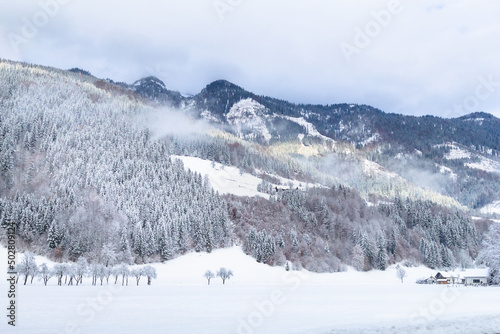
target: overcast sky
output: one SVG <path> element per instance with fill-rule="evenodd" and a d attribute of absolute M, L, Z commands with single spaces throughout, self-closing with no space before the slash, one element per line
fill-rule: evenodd
<path fill-rule="evenodd" d="M 485 111 L 500 117 L 500 1 L 496 0 L 403 0 L 399 1 L 387 0 L 157 0 L 23 0 L 19 1 L 3 1 L 0 5 L 0 57 L 68 69 L 74 67 L 86 69 L 96 76 L 130 83 L 144 76 L 153 75 L 164 81 L 169 88 L 194 95 L 214 79 L 227 79 L 255 93 L 297 102 L 327 104 L 347 102 L 372 105 L 388 112 L 418 115 L 431 114 L 446 117 L 455 117 L 474 111 Z"/>

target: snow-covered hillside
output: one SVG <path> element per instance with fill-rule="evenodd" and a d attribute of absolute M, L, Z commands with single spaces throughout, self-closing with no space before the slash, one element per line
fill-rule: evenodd
<path fill-rule="evenodd" d="M 260 178 L 245 172 L 240 171 L 240 169 L 232 166 L 228 166 L 210 161 L 194 157 L 182 156 L 174 156 L 171 158 L 181 160 L 185 168 L 195 172 L 199 173 L 203 176 L 207 175 L 212 187 L 221 194 L 232 194 L 238 196 L 247 196 L 251 197 L 258 196 L 269 198 L 269 195 L 258 191 L 257 186 L 264 181 Z M 279 179 L 281 184 L 274 184 L 273 186 L 279 189 L 292 187 L 293 188 L 305 189 L 305 184 L 295 180 L 288 179 L 274 175 L 271 176 L 274 178 Z M 309 185 L 311 187 L 319 187 L 319 184 Z"/>
<path fill-rule="evenodd" d="M 474 154 L 467 150 L 461 147 L 454 143 L 446 143 L 448 144 L 438 145 L 435 147 L 446 147 L 450 148 L 450 152 L 445 155 L 445 159 L 450 160 L 457 160 L 464 159 L 468 160 L 473 159 L 479 159 L 479 162 L 468 162 L 464 165 L 470 168 L 476 169 L 492 173 L 500 173 L 500 162 L 485 157 L 479 154 Z"/>
<path fill-rule="evenodd" d="M 458 176 L 451 168 L 437 164 L 436 163 L 436 167 L 438 167 L 440 171 L 441 174 L 447 175 L 454 181 L 456 181 L 458 177 Z"/>
<path fill-rule="evenodd" d="M 302 117 L 301 117 L 279 116 L 284 118 L 300 125 L 304 128 L 306 132 L 305 135 L 322 138 L 323 140 L 328 141 L 335 142 L 330 138 L 325 136 L 318 132 L 315 126 L 307 121 Z M 302 142 L 303 136 L 302 138 L 298 137 Z"/>
<path fill-rule="evenodd" d="M 372 161 L 366 160 L 368 159 L 363 159 L 362 161 L 363 171 L 366 175 L 371 176 L 381 176 L 389 178 L 397 178 L 402 179 L 399 175 L 384 168 L 380 165 Z"/>
<path fill-rule="evenodd" d="M 257 191 L 257 186 L 263 181 L 259 178 L 247 173 L 240 172 L 240 169 L 232 166 L 225 166 L 225 165 L 194 157 L 182 156 L 172 156 L 173 159 L 178 159 L 182 161 L 186 169 L 199 173 L 203 176 L 207 175 L 212 187 L 221 194 L 231 194 L 239 196 L 247 196 L 251 197 L 258 196 L 269 198 L 269 195 Z"/>
<path fill-rule="evenodd" d="M 500 162 L 490 159 L 483 157 L 478 157 L 480 158 L 480 162 L 467 163 L 465 165 L 471 168 L 481 170 L 492 173 L 496 173 L 500 174 Z"/>
<path fill-rule="evenodd" d="M 496 201 L 482 208 L 480 211 L 483 214 L 496 214 L 500 215 L 500 201 Z"/>
<path fill-rule="evenodd" d="M 447 144 L 443 145 L 437 145 L 440 146 L 445 146 L 450 148 L 450 152 L 445 156 L 445 159 L 451 160 L 464 159 L 468 159 L 471 157 L 471 153 L 467 151 L 466 151 L 455 144 Z"/>
<path fill-rule="evenodd" d="M 18 285 L 16 333 L 168 333 L 283 333 L 441 333 L 494 333 L 498 328 L 500 317 L 495 307 L 500 295 L 499 288 L 481 287 L 445 287 L 433 285 L 416 285 L 415 278 L 426 277 L 437 272 L 423 267 L 407 268 L 408 276 L 402 284 L 396 276 L 396 269 L 392 267 L 385 271 L 358 272 L 351 270 L 343 273 L 316 274 L 305 271 L 287 271 L 281 267 L 270 267 L 259 263 L 243 253 L 239 246 L 207 253 L 191 253 L 165 263 L 154 264 L 159 277 L 148 287 L 143 280 L 138 287 L 132 277 L 128 286 L 113 285 L 91 286 L 89 278 L 85 278 L 81 286 L 57 286 L 53 277 L 47 287 L 35 280 L 33 285 Z M 230 269 L 235 273 L 224 286 L 219 278 L 213 278 L 209 287 L 203 275 L 206 270 L 217 271 L 221 266 Z M 9 333 L 13 330 L 3 321 L 0 325 L 0 332 Z M 7 291 L 6 280 L 2 276 L 0 289 Z M 1 247 L 0 256 L 6 259 L 6 249 Z M 6 303 L 6 293 L 1 299 Z M 47 260 L 39 258 L 38 262 Z"/>

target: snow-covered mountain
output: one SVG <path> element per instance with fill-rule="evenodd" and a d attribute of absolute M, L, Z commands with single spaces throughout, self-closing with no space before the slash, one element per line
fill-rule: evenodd
<path fill-rule="evenodd" d="M 404 259 L 431 267 L 469 265 L 480 251 L 476 226 L 468 210 L 480 208 L 500 200 L 498 192 L 498 133 L 491 129 L 499 120 L 484 115 L 452 120 L 386 114 L 371 107 L 349 104 L 328 106 L 298 105 L 253 94 L 234 84 L 221 80 L 211 83 L 198 94 L 188 97 L 167 89 L 164 83 L 152 76 L 129 85 L 98 79 L 80 70 L 75 72 L 0 61 L 0 193 L 0 225 L 18 222 L 19 239 L 26 245 L 50 257 L 74 260 L 81 256 L 100 262 L 102 247 L 111 248 L 120 261 L 138 263 L 173 259 L 189 251 L 202 252 L 237 244 L 259 262 L 280 266 L 288 261 L 298 268 L 321 272 L 343 271 L 348 264 L 360 270 L 383 269 Z M 202 124 L 195 133 L 167 130 L 177 126 L 195 124 Z M 176 122 L 174 118 L 149 117 L 167 112 L 187 118 L 187 122 Z M 157 131 L 164 124 L 165 132 Z"/>

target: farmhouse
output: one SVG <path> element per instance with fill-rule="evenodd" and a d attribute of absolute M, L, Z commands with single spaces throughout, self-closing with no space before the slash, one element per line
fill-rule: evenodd
<path fill-rule="evenodd" d="M 481 269 L 468 269 L 463 271 L 449 272 L 442 271 L 437 273 L 435 277 L 437 284 L 453 284 L 476 285 L 486 285 L 488 278 L 488 268 L 483 268 Z"/>
<path fill-rule="evenodd" d="M 462 274 L 462 283 L 466 285 L 486 285 L 487 283 L 488 278 L 489 274 L 488 272 L 488 268 L 484 268 L 480 269 L 469 269 L 465 270 Z"/>
<path fill-rule="evenodd" d="M 437 282 L 437 284 L 457 284 L 461 283 L 460 278 L 460 273 L 452 272 L 438 272 L 435 277 Z"/>

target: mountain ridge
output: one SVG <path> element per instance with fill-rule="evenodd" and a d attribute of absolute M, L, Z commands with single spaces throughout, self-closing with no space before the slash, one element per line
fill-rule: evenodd
<path fill-rule="evenodd" d="M 250 98 L 267 108 L 270 116 L 302 117 L 315 126 L 319 133 L 334 140 L 348 141 L 362 148 L 366 142 L 372 143 L 371 138 L 376 135 L 385 142 L 402 144 L 409 151 L 416 149 L 420 151 L 429 150 L 432 145 L 437 145 L 444 142 L 453 141 L 468 146 L 474 145 L 486 147 L 494 150 L 497 156 L 500 149 L 500 133 L 496 133 L 492 130 L 500 127 L 500 119 L 491 114 L 477 112 L 450 119 L 430 115 L 416 116 L 391 113 L 387 113 L 375 107 L 367 105 L 342 103 L 329 105 L 311 104 L 297 104 L 266 96 L 257 95 L 233 83 L 221 79 L 210 83 L 192 97 L 182 97 L 183 103 L 194 105 L 196 116 L 202 118 L 209 113 L 209 117 L 204 117 L 210 121 L 216 120 L 220 123 L 226 123 L 225 117 L 234 105 L 242 100 Z M 156 93 L 160 95 L 164 94 L 163 102 L 178 106 L 180 93 L 176 92 L 175 98 L 171 98 L 173 92 L 165 89 L 163 93 Z M 147 92 L 147 86 L 136 90 L 139 94 L 149 98 L 156 94 Z M 474 124 L 465 123 L 462 121 L 483 118 L 479 128 Z M 416 143 L 413 137 L 420 137 Z M 477 138 L 471 139 L 472 133 Z"/>

